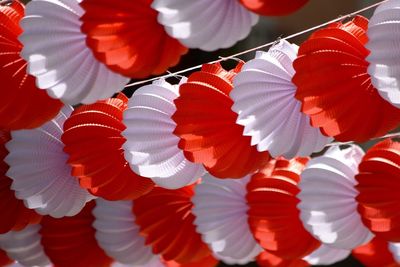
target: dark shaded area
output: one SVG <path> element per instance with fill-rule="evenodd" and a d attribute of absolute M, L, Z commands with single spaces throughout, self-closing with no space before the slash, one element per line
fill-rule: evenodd
<path fill-rule="evenodd" d="M 363 265 L 351 256 L 346 259 L 342 261 L 332 265 L 330 265 L 328 266 L 335 267 L 361 267 L 365 266 Z M 243 267 L 243 265 L 227 265 L 223 263 L 221 263 L 217 266 L 220 267 Z M 251 267 L 255 267 L 259 266 L 255 263 L 251 263 L 245 266 Z M 319 267 L 319 266 L 323 267 L 325 265 L 314 265 L 315 267 Z"/>

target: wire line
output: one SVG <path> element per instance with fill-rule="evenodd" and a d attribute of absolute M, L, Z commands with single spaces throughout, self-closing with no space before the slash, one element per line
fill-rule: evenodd
<path fill-rule="evenodd" d="M 219 57 L 219 59 L 201 64 L 196 66 L 190 67 L 176 72 L 163 75 L 144 80 L 131 83 L 126 85 L 125 88 L 127 88 L 143 84 L 154 81 L 159 79 L 163 79 L 171 77 L 201 68 L 203 64 L 211 64 L 224 61 L 229 59 L 233 59 L 239 56 L 247 54 L 254 51 L 274 45 L 277 41 L 276 40 L 271 42 L 255 47 L 249 49 L 229 56 L 223 57 Z M 366 7 L 346 15 L 339 16 L 338 18 L 329 21 L 313 27 L 307 29 L 279 39 L 280 40 L 288 40 L 316 30 L 342 20 L 353 17 L 358 14 L 362 13 L 371 9 L 389 0 L 384 0 Z"/>

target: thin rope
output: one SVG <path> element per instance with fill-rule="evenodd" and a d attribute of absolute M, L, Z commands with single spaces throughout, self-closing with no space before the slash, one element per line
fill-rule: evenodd
<path fill-rule="evenodd" d="M 163 79 L 171 77 L 191 71 L 196 70 L 201 68 L 203 64 L 211 64 L 221 62 L 230 59 L 234 59 L 238 57 L 263 48 L 269 47 L 276 44 L 277 40 L 270 42 L 250 49 L 228 56 L 224 57 L 220 57 L 216 60 L 208 62 L 195 66 L 172 73 L 170 73 L 145 80 L 139 81 L 125 85 L 125 89 L 130 87 L 139 85 L 154 81 L 159 79 Z M 330 21 L 324 23 L 296 33 L 280 39 L 278 40 L 289 40 L 307 33 L 314 31 L 318 29 L 329 25 L 336 22 L 353 17 L 358 14 L 362 13 L 371 9 L 389 0 L 384 0 L 366 7 L 346 15 L 339 16 L 339 17 Z"/>
<path fill-rule="evenodd" d="M 0 0 L 0 6 L 8 6 L 12 5 L 14 1 L 12 0 Z"/>
<path fill-rule="evenodd" d="M 389 138 L 396 138 L 400 137 L 400 132 L 395 132 L 397 133 L 390 133 L 383 136 L 370 139 L 369 141 L 379 140 Z M 326 145 L 325 147 L 337 146 L 344 145 L 349 145 L 358 143 L 354 141 L 351 141 L 347 142 L 333 142 Z"/>

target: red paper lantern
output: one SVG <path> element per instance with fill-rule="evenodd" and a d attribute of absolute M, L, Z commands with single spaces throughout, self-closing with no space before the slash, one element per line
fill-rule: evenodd
<path fill-rule="evenodd" d="M 289 260 L 280 258 L 272 254 L 265 251 L 264 252 L 260 254 L 257 258 L 257 264 L 261 267 L 307 267 L 311 265 L 307 263 L 307 262 L 301 259 L 295 259 Z"/>
<path fill-rule="evenodd" d="M 272 161 L 268 164 L 259 172 L 253 175 L 247 186 L 247 199 L 249 207 L 248 213 L 249 217 L 248 221 L 252 232 L 261 245 L 266 251 L 284 259 L 298 259 L 308 255 L 318 248 L 320 244 L 311 234 L 306 231 L 300 219 L 300 212 L 297 207 L 300 200 L 296 197 L 300 190 L 298 186 L 300 179 L 300 175 L 308 160 L 307 158 L 296 158 L 289 161 L 281 158 Z"/>
<path fill-rule="evenodd" d="M 120 133 L 126 128 L 122 122 L 123 112 L 127 107 L 128 100 L 125 95 L 119 94 L 117 98 L 112 98 L 89 105 L 81 106 L 74 111 L 64 124 L 64 132 L 62 136 L 62 140 L 65 145 L 64 150 L 70 156 L 68 162 L 72 167 L 72 176 L 79 177 L 81 187 L 88 189 L 94 195 L 110 200 L 134 199 L 150 191 L 153 187 L 154 183 L 149 179 L 140 176 L 134 173 L 130 168 L 124 157 L 122 146 L 126 139 Z"/>
<path fill-rule="evenodd" d="M 0 79 L 1 83 L 0 96 L 0 129 L 17 130 L 21 129 L 36 128 L 56 116 L 63 105 L 60 101 L 50 98 L 44 90 L 38 89 L 35 85 L 35 78 L 27 74 L 26 70 L 27 62 L 19 56 L 22 49 L 22 45 L 17 37 L 22 33 L 19 23 L 24 15 L 24 5 L 17 0 L 13 0 L 9 5 L 0 5 L 0 49 L 1 53 L 0 58 Z"/>
<path fill-rule="evenodd" d="M 365 225 L 376 235 L 392 242 L 400 242 L 400 194 L 399 190 L 400 186 L 400 143 L 387 139 L 377 144 L 368 151 L 363 158 L 359 166 L 359 174 L 355 177 L 358 183 L 355 188 L 360 192 L 356 199 L 359 202 L 358 209 Z"/>
<path fill-rule="evenodd" d="M 396 263 L 391 252 L 389 250 L 387 241 L 378 237 L 376 237 L 368 243 L 357 248 L 353 250 L 352 255 L 366 267 L 396 267 L 400 266 L 400 265 Z"/>
<path fill-rule="evenodd" d="M 30 224 L 36 224 L 40 222 L 42 216 L 38 214 L 33 210 L 26 208 L 22 200 L 17 199 L 14 192 L 11 188 L 12 180 L 5 175 L 9 167 L 4 161 L 4 158 L 7 156 L 8 152 L 5 147 L 5 143 L 10 139 L 9 133 L 0 130 L 0 212 L 1 216 L 0 225 L 0 234 L 3 234 L 11 230 L 17 231 L 21 230 Z"/>
<path fill-rule="evenodd" d="M 113 260 L 107 256 L 103 250 L 99 247 L 95 238 L 95 229 L 91 226 L 95 219 L 91 212 L 95 206 L 95 202 L 91 200 L 80 213 L 72 217 L 64 217 L 60 219 L 56 219 L 49 216 L 43 217 L 41 224 L 42 227 L 40 231 L 42 238 L 41 242 L 44 248 L 46 254 L 54 265 L 58 267 L 109 267 Z"/>
<path fill-rule="evenodd" d="M 268 161 L 270 157 L 268 152 L 259 153 L 255 146 L 251 146 L 251 137 L 243 136 L 243 126 L 236 124 L 237 114 L 231 110 L 234 101 L 228 96 L 233 87 L 232 82 L 233 78 L 240 70 L 243 64 L 241 61 L 236 68 L 230 71 L 225 71 L 219 63 L 213 64 L 205 64 L 200 71 L 196 72 L 189 76 L 188 81 L 180 86 L 180 95 L 174 102 L 177 109 L 172 117 L 177 125 L 174 133 L 181 138 L 179 143 L 179 147 L 184 150 L 186 158 L 193 162 L 202 163 L 209 172 L 214 176 L 220 178 L 240 178 L 257 170 Z"/>
<path fill-rule="evenodd" d="M 151 8 L 152 0 L 137 0 L 133 1 L 119 0 L 111 2 L 107 0 L 84 0 L 81 4 L 86 13 L 81 18 L 83 23 L 81 29 L 87 36 L 87 44 L 93 51 L 95 57 L 106 65 L 112 70 L 126 76 L 134 78 L 143 78 L 153 74 L 154 75 L 162 74 L 170 67 L 176 65 L 179 61 L 180 57 L 189 50 L 176 40 L 168 36 L 164 29 L 164 27 L 157 22 L 157 12 Z"/>
<path fill-rule="evenodd" d="M 352 141 L 363 142 L 375 137 L 384 135 L 400 123 L 400 111 L 381 97 L 371 82 L 371 78 L 367 72 L 368 64 L 366 58 L 370 52 L 364 47 L 368 40 L 366 32 L 368 25 L 368 20 L 361 16 L 357 16 L 353 20 L 343 24 L 340 22 L 332 24 L 326 28 L 314 32 L 309 39 L 300 46 L 298 57 L 293 64 L 296 71 L 293 81 L 297 87 L 296 98 L 302 102 L 302 111 L 310 116 L 312 126 L 320 127 L 323 134 L 334 137 L 340 141 Z"/>
<path fill-rule="evenodd" d="M 0 249 L 0 266 L 6 266 L 14 262 L 13 261 L 13 260 L 9 258 L 5 251 L 4 251 Z"/>
<path fill-rule="evenodd" d="M 216 267 L 218 264 L 218 260 L 216 260 L 211 254 L 210 256 L 203 258 L 198 261 L 192 263 L 184 264 L 180 264 L 174 261 L 170 261 L 164 262 L 165 266 L 168 267 Z"/>
<path fill-rule="evenodd" d="M 241 3 L 248 9 L 258 14 L 266 16 L 280 16 L 287 15 L 296 11 L 305 5 L 309 0 L 240 0 Z"/>
<path fill-rule="evenodd" d="M 191 211 L 193 206 L 191 199 L 194 193 L 194 185 L 175 190 L 169 190 L 158 187 L 156 187 L 149 193 L 141 197 L 134 201 L 133 210 L 136 218 L 136 222 L 139 226 L 141 235 L 145 236 L 146 240 L 146 244 L 151 245 L 154 254 L 161 254 L 166 261 L 175 261 L 180 264 L 186 264 L 196 262 L 206 257 L 210 256 L 210 251 L 205 243 L 201 239 L 201 235 L 196 232 L 194 222 L 195 217 Z"/>

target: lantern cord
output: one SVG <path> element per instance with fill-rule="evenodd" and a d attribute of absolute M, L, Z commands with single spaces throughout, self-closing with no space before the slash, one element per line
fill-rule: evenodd
<path fill-rule="evenodd" d="M 126 85 L 125 88 L 127 88 L 143 84 L 154 81 L 159 79 L 163 79 L 175 76 L 195 70 L 200 69 L 203 64 L 211 64 L 221 62 L 230 59 L 234 59 L 238 57 L 249 53 L 258 50 L 272 46 L 278 42 L 276 40 L 247 50 L 228 56 L 224 57 L 220 57 L 216 60 L 208 62 L 172 73 L 167 74 L 144 80 L 131 83 Z M 287 36 L 288 37 L 279 38 L 279 40 L 289 40 L 302 35 L 316 30 L 327 26 L 333 23 L 337 22 L 354 17 L 354 16 L 369 10 L 389 0 L 384 0 L 377 3 L 371 5 L 364 8 L 348 14 L 340 16 L 337 18 L 319 25 L 313 27 L 291 35 Z"/>
<path fill-rule="evenodd" d="M 389 138 L 400 138 L 400 132 L 396 132 L 394 133 L 390 133 L 383 136 L 370 139 L 370 141 L 379 140 Z M 345 145 L 349 145 L 357 143 L 353 141 L 348 141 L 350 142 L 333 142 L 326 145 L 326 147 L 336 146 Z"/>

